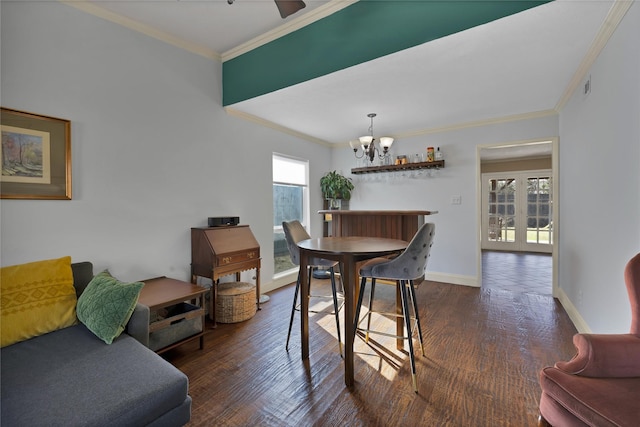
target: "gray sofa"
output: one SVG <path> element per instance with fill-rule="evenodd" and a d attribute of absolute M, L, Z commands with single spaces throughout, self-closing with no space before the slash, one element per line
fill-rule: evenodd
<path fill-rule="evenodd" d="M 146 347 L 148 341 L 149 308 L 138 303 L 125 331 L 109 346 L 98 338 L 81 323 L 5 347 L 0 350 L 1 377 L 0 423 L 3 427 L 22 426 L 182 426 L 190 420 L 191 398 L 188 394 L 188 378 L 179 370 Z M 93 276 L 93 265 L 88 262 L 72 264 L 76 294 L 80 295 Z"/>

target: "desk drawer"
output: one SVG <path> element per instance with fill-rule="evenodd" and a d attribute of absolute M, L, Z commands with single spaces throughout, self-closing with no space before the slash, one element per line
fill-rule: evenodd
<path fill-rule="evenodd" d="M 245 252 L 224 254 L 216 256 L 216 261 L 218 266 L 222 266 L 253 260 L 260 258 L 259 248 L 254 250 L 250 250 Z"/>

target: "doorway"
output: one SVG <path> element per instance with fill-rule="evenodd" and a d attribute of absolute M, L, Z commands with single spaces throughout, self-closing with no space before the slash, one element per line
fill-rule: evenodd
<path fill-rule="evenodd" d="M 482 250 L 520 251 L 551 253 L 553 245 L 552 227 L 553 199 L 551 170 L 537 170 L 524 172 L 482 173 Z"/>
<path fill-rule="evenodd" d="M 554 249 L 557 233 L 557 210 L 553 201 L 557 194 L 557 139 L 539 141 L 528 141 L 505 144 L 478 146 L 478 252 L 481 287 L 489 289 L 502 289 L 520 293 L 524 292 L 548 295 L 554 295 L 557 281 L 557 255 Z"/>

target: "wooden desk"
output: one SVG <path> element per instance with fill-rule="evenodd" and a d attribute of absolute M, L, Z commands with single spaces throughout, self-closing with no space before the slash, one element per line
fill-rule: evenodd
<path fill-rule="evenodd" d="M 359 284 L 356 264 L 361 261 L 377 257 L 401 252 L 405 249 L 408 243 L 402 240 L 383 238 L 350 236 L 352 237 L 328 237 L 304 240 L 298 243 L 300 250 L 300 283 L 307 283 L 308 277 L 308 258 L 313 257 L 339 261 L 341 265 L 341 271 L 344 290 L 345 306 L 345 353 L 344 357 L 345 365 L 345 384 L 350 387 L 354 385 L 353 345 L 356 331 L 355 306 L 357 301 L 356 294 Z M 309 359 L 309 332 L 308 315 L 309 301 L 308 297 L 309 291 L 308 286 L 301 286 L 301 337 L 302 359 Z"/>
<path fill-rule="evenodd" d="M 213 323 L 213 327 L 216 327 L 215 312 L 218 282 L 220 277 L 234 274 L 236 282 L 240 281 L 242 271 L 256 269 L 256 299 L 257 309 L 260 310 L 260 270 L 261 264 L 260 247 L 248 225 L 238 225 L 236 226 L 227 226 L 200 228 L 191 228 L 191 250 L 192 254 L 191 271 L 191 283 L 197 283 L 197 276 L 210 278 L 212 282 L 209 316 Z"/>
<path fill-rule="evenodd" d="M 321 210 L 317 213 L 325 215 L 331 215 L 330 235 L 334 237 L 353 236 L 382 237 L 410 241 L 424 222 L 424 216 L 436 214 L 439 211 L 413 210 Z"/>

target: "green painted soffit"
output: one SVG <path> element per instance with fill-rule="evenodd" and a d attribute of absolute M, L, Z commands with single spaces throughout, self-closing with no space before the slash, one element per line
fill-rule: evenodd
<path fill-rule="evenodd" d="M 223 63 L 223 105 L 227 106 L 309 80 L 443 37 L 535 7 L 550 1 L 469 0 L 465 1 L 451 0 L 434 1 L 430 0 L 379 0 L 370 1 L 362 0 L 354 4 L 311 24 Z"/>

